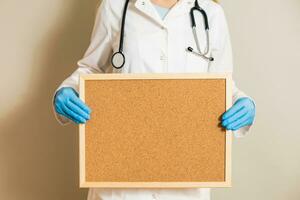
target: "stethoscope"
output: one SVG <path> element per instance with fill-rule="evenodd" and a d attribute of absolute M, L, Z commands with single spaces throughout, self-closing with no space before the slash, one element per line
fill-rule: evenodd
<path fill-rule="evenodd" d="M 195 51 L 192 47 L 188 47 L 186 50 L 197 55 L 210 62 L 210 61 L 214 61 L 214 58 L 208 55 L 210 50 L 209 40 L 209 27 L 208 18 L 206 12 L 199 6 L 198 1 L 199 0 L 195 0 L 195 2 L 194 7 L 190 9 L 191 24 L 195 41 L 197 48 L 198 51 Z M 123 13 L 121 25 L 121 29 L 119 47 L 118 51 L 113 54 L 111 60 L 112 66 L 117 69 L 121 69 L 124 65 L 126 61 L 125 55 L 124 55 L 123 51 L 124 35 L 124 31 L 126 19 L 126 14 L 128 9 L 128 5 L 130 0 L 126 0 Z M 195 18 L 195 15 L 194 15 L 196 11 L 200 12 L 202 16 L 204 21 L 204 25 L 206 36 L 206 41 L 207 45 L 204 51 L 201 50 L 198 37 L 197 32 L 196 30 L 197 26 Z"/>

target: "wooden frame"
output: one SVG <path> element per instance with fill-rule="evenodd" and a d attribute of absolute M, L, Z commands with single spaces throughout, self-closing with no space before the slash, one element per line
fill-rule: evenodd
<path fill-rule="evenodd" d="M 204 188 L 231 187 L 231 169 L 232 137 L 232 131 L 226 131 L 226 159 L 225 182 L 87 182 L 85 174 L 85 125 L 79 125 L 79 152 L 80 160 L 79 158 L 80 172 L 80 188 L 87 188 L 91 187 L 98 188 Z M 80 78 L 80 98 L 85 102 L 85 80 L 110 80 L 135 79 L 226 79 L 226 111 L 232 106 L 232 78 L 231 74 L 227 73 L 213 73 L 198 73 L 196 74 L 98 74 L 82 75 Z"/>

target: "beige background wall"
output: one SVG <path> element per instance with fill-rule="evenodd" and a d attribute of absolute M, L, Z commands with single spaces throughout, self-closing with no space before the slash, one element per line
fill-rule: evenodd
<path fill-rule="evenodd" d="M 1 90 L 0 101 L 0 199 L 11 200 L 21 199 L 26 200 L 85 200 L 86 190 L 78 190 L 78 138 L 76 125 L 61 127 L 56 122 L 52 114 L 51 101 L 53 91 L 64 78 L 75 69 L 77 60 L 81 58 L 88 44 L 94 18 L 94 13 L 97 0 L 82 1 L 74 0 L 28 0 L 24 1 L 10 0 L 0 0 L 0 25 Z M 235 58 L 235 78 L 240 87 L 256 99 L 258 110 L 257 122 L 250 136 L 244 139 L 234 140 L 234 187 L 230 189 L 218 189 L 213 192 L 213 200 L 254 200 L 281 200 L 285 199 L 294 200 L 300 199 L 300 155 L 299 104 L 300 44 L 300 0 L 253 0 L 249 1 L 224 1 L 232 36 Z"/>

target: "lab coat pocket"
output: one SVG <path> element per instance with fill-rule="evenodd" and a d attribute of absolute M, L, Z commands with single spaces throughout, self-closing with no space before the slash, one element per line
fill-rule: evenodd
<path fill-rule="evenodd" d="M 166 60 L 167 60 L 166 56 L 167 52 L 164 52 L 165 40 L 162 40 L 162 33 L 160 32 L 149 32 L 151 33 L 147 33 L 139 34 L 138 39 L 138 53 L 140 61 L 140 66 L 139 66 L 141 71 L 147 73 L 160 73 L 164 72 L 164 68 Z"/>
<path fill-rule="evenodd" d="M 186 72 L 189 73 L 201 73 L 208 72 L 209 62 L 208 60 L 203 58 L 195 53 L 191 52 L 187 50 L 186 51 Z M 192 45 L 188 44 L 188 47 L 192 47 L 194 50 L 194 51 L 198 52 L 196 47 L 195 49 Z"/>
<path fill-rule="evenodd" d="M 208 60 L 193 52 L 186 50 L 186 72 L 189 73 L 199 73 L 208 72 L 209 62 Z M 187 36 L 186 44 L 186 48 L 190 47 L 196 52 L 198 52 L 197 44 L 194 36 L 191 30 L 187 30 L 189 31 L 185 34 L 189 36 L 188 38 Z M 199 45 L 202 51 L 204 51 L 207 45 L 206 42 L 206 36 L 203 32 L 199 31 L 196 33 L 198 33 Z M 208 55 L 212 54 L 210 53 L 212 52 L 208 52 Z"/>

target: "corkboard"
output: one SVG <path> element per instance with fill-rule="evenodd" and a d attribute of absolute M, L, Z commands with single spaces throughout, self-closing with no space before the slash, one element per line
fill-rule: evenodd
<path fill-rule="evenodd" d="M 231 80 L 229 75 L 215 74 L 184 74 L 180 75 L 172 74 L 100 74 L 96 75 L 85 75 L 80 78 L 80 97 L 92 108 L 91 120 L 85 125 L 80 125 L 80 187 L 125 188 L 177 188 L 206 187 L 229 187 L 231 183 L 231 171 L 230 167 L 231 159 L 231 133 L 226 131 L 219 126 L 219 118 L 231 104 Z"/>

